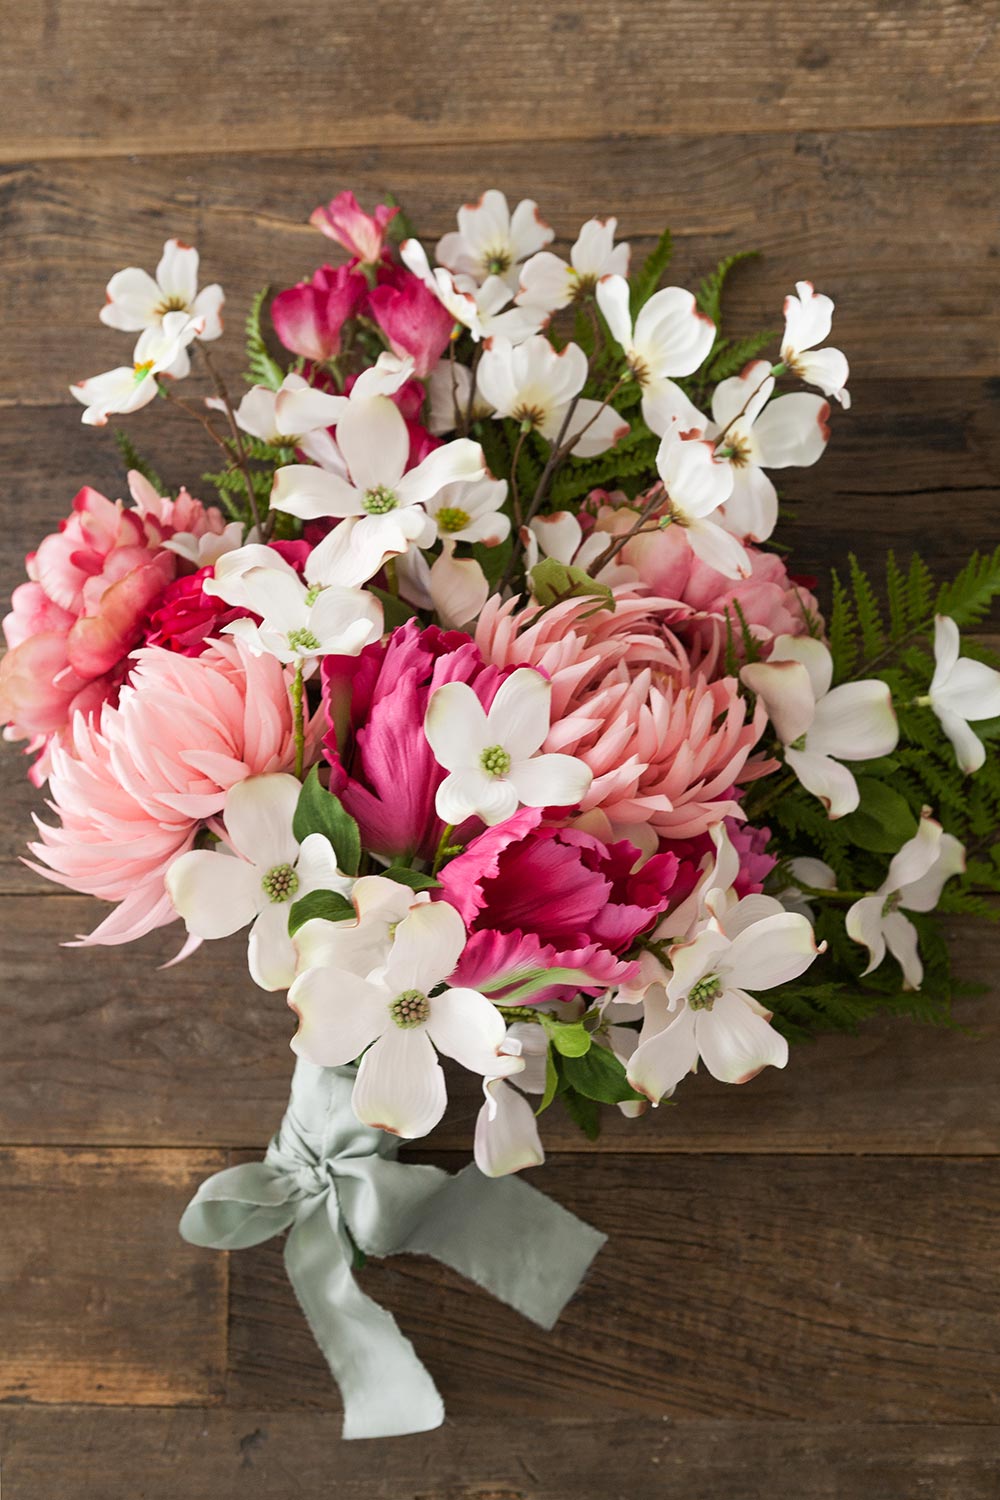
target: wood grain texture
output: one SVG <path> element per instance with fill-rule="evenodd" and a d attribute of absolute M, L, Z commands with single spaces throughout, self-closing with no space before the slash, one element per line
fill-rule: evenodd
<path fill-rule="evenodd" d="M 226 151 L 405 142 L 518 140 L 615 133 L 717 132 L 729 117 L 757 129 L 855 124 L 886 125 L 997 118 L 994 2 L 848 0 L 818 21 L 813 9 L 719 0 L 700 8 L 678 0 L 618 0 L 613 7 L 571 0 L 557 5 L 444 0 L 430 14 L 404 0 L 365 0 L 349 7 L 316 5 L 313 0 L 264 1 L 249 8 L 227 0 L 208 8 L 188 0 L 164 10 L 128 0 L 97 8 L 55 0 L 27 9 L 6 37 L 0 83 L 5 102 L 4 147 L 7 157 L 203 150 L 207 138 Z M 121 78 L 123 40 L 142 70 L 142 88 L 128 89 Z M 430 59 L 447 56 L 447 80 Z"/>
<path fill-rule="evenodd" d="M 360 1284 L 396 1315 L 437 1381 L 452 1419 L 508 1418 L 513 1432 L 541 1409 L 601 1417 L 612 1410 L 684 1421 L 698 1418 L 859 1422 L 996 1422 L 1000 1400 L 1000 1310 L 995 1293 L 996 1216 L 1000 1209 L 1000 1162 L 995 1160 L 753 1158 L 730 1156 L 664 1159 L 597 1155 L 591 1159 L 556 1155 L 545 1167 L 544 1190 L 614 1238 L 551 1333 L 544 1333 L 434 1262 L 403 1256 L 365 1268 Z M 319 1354 L 300 1320 L 276 1245 L 232 1255 L 229 1402 L 260 1406 L 339 1405 Z M 463 1158 L 424 1151 L 413 1154 L 455 1168 Z"/>
<path fill-rule="evenodd" d="M 179 969 L 156 968 L 177 951 L 181 935 L 172 928 L 128 951 L 59 948 L 58 944 L 93 921 L 93 904 L 82 898 L 56 896 L 40 902 L 19 896 L 0 901 L 0 922 L 8 935 L 0 1004 L 0 1140 L 24 1143 L 84 1143 L 147 1146 L 240 1146 L 261 1150 L 283 1114 L 293 1059 L 287 1047 L 295 1023 L 281 996 L 260 991 L 248 978 L 241 939 L 207 944 Z M 609 1108 L 597 1150 L 640 1154 L 716 1152 L 942 1152 L 962 1154 L 996 1151 L 1000 1138 L 1000 1022 L 994 992 L 956 1007 L 963 1029 L 944 1031 L 894 1019 L 871 1023 L 854 1036 L 830 1037 L 796 1049 L 786 1071 L 768 1070 L 745 1088 L 730 1088 L 703 1074 L 686 1082 L 676 1101 L 631 1122 Z M 482 1093 L 474 1076 L 449 1067 L 450 1108 L 433 1142 L 469 1153 Z M 952 922 L 951 937 L 959 976 L 983 982 L 991 977 L 996 933 L 982 923 Z M 556 1105 L 543 1121 L 548 1149 L 589 1153 L 595 1149 Z"/>
<path fill-rule="evenodd" d="M 314 204 L 350 185 L 367 204 L 391 189 L 403 200 L 428 244 L 454 225 L 455 207 L 490 185 L 502 186 L 512 200 L 534 195 L 565 246 L 588 214 L 613 212 L 639 256 L 668 222 L 677 240 L 671 278 L 693 286 L 726 253 L 757 247 L 765 258 L 733 277 L 730 305 L 735 330 L 780 325 L 782 301 L 797 277 L 809 277 L 838 301 L 836 336 L 856 375 L 908 380 L 917 375 L 994 376 L 1000 335 L 999 126 L 908 130 L 695 135 L 667 139 L 538 142 L 532 151 L 497 142 L 473 153 L 465 146 L 327 149 L 306 155 L 147 157 L 19 164 L 0 174 L 0 312 L 6 330 L 0 401 L 64 403 L 68 383 L 121 363 L 130 340 L 97 322 L 107 280 L 123 263 L 154 267 L 166 236 L 176 234 L 200 247 L 204 280 L 222 281 L 232 331 L 219 350 L 234 371 L 241 368 L 240 324 L 252 294 L 268 279 L 275 287 L 292 283 L 338 250 L 306 223 Z M 127 422 L 134 433 L 151 426 L 147 412 Z"/>
<path fill-rule="evenodd" d="M 870 1426 L 739 1420 L 675 1423 L 654 1417 L 536 1418 L 513 1429 L 508 1422 L 449 1420 L 440 1431 L 380 1444 L 338 1442 L 335 1419 L 323 1412 L 276 1412 L 265 1407 L 241 1412 L 66 1409 L 0 1411 L 4 1490 L 6 1500 L 133 1500 L 275 1500 L 319 1496 L 335 1500 L 665 1500 L 849 1500 L 994 1500 L 1000 1483 L 1000 1427 L 901 1425 Z"/>
<path fill-rule="evenodd" d="M 0 1149 L 0 1299 L 4 1308 L 4 1332 L 0 1352 L 0 1401 L 150 1405 L 205 1404 L 221 1396 L 226 1358 L 226 1267 L 223 1257 L 205 1257 L 182 1242 L 175 1229 L 179 1214 L 200 1180 L 226 1162 L 218 1152 L 129 1152 L 98 1150 L 47 1151 Z"/>

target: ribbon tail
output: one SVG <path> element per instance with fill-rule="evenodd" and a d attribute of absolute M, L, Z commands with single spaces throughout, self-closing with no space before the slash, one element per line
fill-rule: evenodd
<path fill-rule="evenodd" d="M 487 1178 L 472 1164 L 453 1177 L 433 1201 L 429 1214 L 398 1249 L 432 1256 L 456 1270 L 545 1329 L 551 1329 L 608 1237 L 517 1177 Z"/>
<path fill-rule="evenodd" d="M 424 1432 L 442 1425 L 444 1404 L 434 1382 L 392 1315 L 363 1293 L 353 1277 L 348 1250 L 340 1233 L 331 1223 L 328 1203 L 320 1202 L 297 1220 L 286 1241 L 284 1265 L 308 1323 L 341 1391 L 344 1407 L 343 1438 L 348 1439 L 376 1438 Z"/>

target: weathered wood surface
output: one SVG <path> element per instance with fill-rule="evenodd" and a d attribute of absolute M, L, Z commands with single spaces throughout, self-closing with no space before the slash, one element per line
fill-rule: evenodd
<path fill-rule="evenodd" d="M 994 1500 L 1000 1481 L 1000 1427 L 888 1424 L 879 1426 L 722 1419 L 684 1423 L 617 1415 L 557 1420 L 536 1415 L 530 1423 L 449 1420 L 441 1431 L 380 1445 L 338 1443 L 335 1418 L 316 1412 L 111 1410 L 78 1408 L 0 1411 L 5 1493 L 12 1500 L 125 1500 L 177 1500 L 181 1475 L 183 1500 L 290 1500 L 290 1496 L 329 1497 L 333 1500 L 660 1500 L 671 1495 L 687 1500 L 895 1500 Z M 113 1474 L 114 1490 L 99 1488 Z"/>
<path fill-rule="evenodd" d="M 444 141 L 535 140 L 612 133 L 716 133 L 732 118 L 755 130 L 827 126 L 832 118 L 880 126 L 997 119 L 993 44 L 998 12 L 992 0 L 970 5 L 956 0 L 850 0 L 833 10 L 719 0 L 706 8 L 675 0 L 620 0 L 615 4 L 446 1 L 430 13 L 403 0 L 331 8 L 302 0 L 241 6 L 230 0 L 209 7 L 187 0 L 163 10 L 127 0 L 103 8 L 53 0 L 27 7 L 7 33 L 0 76 L 6 157 L 204 150 L 206 139 L 227 151 Z"/>
<path fill-rule="evenodd" d="M 453 226 L 455 207 L 500 182 L 512 200 L 531 194 L 566 245 L 589 214 L 614 212 L 639 256 L 668 222 L 677 242 L 671 277 L 694 286 L 724 254 L 757 247 L 765 258 L 733 278 L 730 302 L 734 330 L 780 325 L 782 300 L 797 277 L 807 276 L 838 300 L 836 340 L 849 354 L 854 374 L 900 379 L 994 375 L 1000 327 L 1000 264 L 994 177 L 1000 163 L 1000 125 L 975 127 L 680 136 L 666 139 L 539 142 L 529 154 L 517 145 L 355 148 L 239 159 L 223 154 L 23 163 L 0 172 L 0 308 L 6 334 L 0 400 L 27 404 L 64 402 L 68 383 L 121 363 L 130 341 L 97 321 L 108 276 L 123 263 L 154 267 L 166 236 L 176 234 L 199 245 L 205 279 L 223 282 L 231 325 L 237 333 L 251 295 L 266 281 L 289 285 L 337 250 L 305 222 L 314 205 L 349 185 L 368 203 L 390 189 L 405 203 L 429 243 Z M 221 350 L 237 371 L 241 352 L 235 340 Z M 130 431 L 150 426 L 148 413 L 129 419 Z"/>

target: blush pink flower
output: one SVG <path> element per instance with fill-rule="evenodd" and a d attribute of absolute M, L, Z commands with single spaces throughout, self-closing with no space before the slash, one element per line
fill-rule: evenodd
<path fill-rule="evenodd" d="M 386 267 L 380 277 L 380 283 L 369 293 L 368 306 L 372 316 L 385 334 L 392 350 L 399 357 L 413 358 L 415 374 L 422 379 L 436 366 L 451 340 L 454 320 L 435 295 L 415 276 L 404 267 Z"/>
<path fill-rule="evenodd" d="M 272 302 L 271 313 L 274 328 L 283 345 L 292 352 L 311 360 L 323 362 L 340 353 L 343 324 L 358 311 L 367 294 L 368 288 L 364 275 L 347 266 L 333 267 L 325 266 L 318 269 L 310 279 L 278 294 Z"/>
<path fill-rule="evenodd" d="M 365 214 L 353 192 L 345 190 L 334 197 L 328 204 L 317 207 L 310 216 L 309 222 L 329 238 L 340 244 L 361 263 L 371 265 L 380 261 L 384 252 L 388 225 L 399 212 L 399 207 L 378 204 L 372 215 Z"/>
<path fill-rule="evenodd" d="M 445 632 L 432 625 L 422 630 L 414 620 L 394 631 L 385 642 L 367 646 L 357 657 L 327 656 L 322 663 L 323 699 L 330 730 L 323 743 L 331 766 L 331 788 L 358 822 L 364 844 L 379 856 L 390 858 L 433 857 L 445 827 L 435 812 L 435 792 L 447 773 L 436 761 L 423 729 L 430 694 L 444 682 L 469 682 L 487 708 L 505 674 L 485 664 L 474 643 L 461 632 Z"/>
<path fill-rule="evenodd" d="M 602 815 L 615 838 L 626 837 L 650 854 L 661 839 L 692 838 L 728 815 L 740 816 L 733 786 L 765 773 L 771 763 L 750 762 L 750 754 L 765 728 L 766 715 L 759 706 L 750 720 L 734 677 L 711 679 L 705 669 L 693 668 L 682 646 L 664 622 L 667 602 L 645 597 L 626 584 L 615 588 L 616 610 L 593 612 L 593 599 L 571 599 L 540 613 L 535 606 L 489 599 L 480 617 L 475 639 L 485 660 L 500 668 L 528 663 L 545 672 L 553 682 L 552 729 L 542 749 L 578 756 L 592 769 L 593 783 L 581 801 L 582 812 Z"/>
<path fill-rule="evenodd" d="M 295 751 L 288 673 L 270 656 L 255 657 L 239 642 L 228 638 L 213 642 L 201 656 L 189 657 L 154 648 L 141 649 L 116 707 L 106 703 L 92 718 L 77 714 L 63 743 L 51 747 L 50 804 L 60 821 L 54 826 L 37 821 L 39 840 L 30 846 L 36 872 L 75 891 L 116 903 L 114 910 L 82 943 L 120 945 L 176 919 L 163 879 L 172 860 L 192 847 L 197 833 L 223 809 L 227 789 L 246 777 L 291 769 Z M 314 756 L 319 732 L 318 716 L 309 727 L 307 751 Z"/>

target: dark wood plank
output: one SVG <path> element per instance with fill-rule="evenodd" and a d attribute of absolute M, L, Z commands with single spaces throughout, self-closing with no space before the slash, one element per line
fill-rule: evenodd
<path fill-rule="evenodd" d="M 317 201 L 350 186 L 369 204 L 389 189 L 398 193 L 429 243 L 454 224 L 455 207 L 494 184 L 512 197 L 534 196 L 566 245 L 583 218 L 613 212 L 639 255 L 669 221 L 677 239 L 672 277 L 693 285 L 726 253 L 758 247 L 766 258 L 733 278 L 732 315 L 737 329 L 779 324 L 783 298 L 797 278 L 809 277 L 838 300 L 836 335 L 856 374 L 898 379 L 995 374 L 1000 315 L 996 172 L 1000 157 L 1000 127 L 986 125 L 962 128 L 677 136 L 665 140 L 540 141 L 528 154 L 518 145 L 352 148 L 298 155 L 128 157 L 101 161 L 58 161 L 12 166 L 0 178 L 0 309 L 6 334 L 0 401 L 63 402 L 69 383 L 121 362 L 128 341 L 97 322 L 106 281 L 123 264 L 155 266 L 164 238 L 173 233 L 199 245 L 205 279 L 223 282 L 232 336 L 220 348 L 233 370 L 240 369 L 239 324 L 250 297 L 263 283 L 288 284 L 311 271 L 334 248 L 305 222 Z M 148 412 L 127 423 L 139 442 L 151 424 Z"/>
<path fill-rule="evenodd" d="M 225 1163 L 220 1153 L 196 1152 L 1 1149 L 0 1154 L 0 1213 L 3 1223 L 0 1262 L 4 1331 L 0 1352 L 0 1401 L 149 1405 L 207 1404 L 221 1396 L 226 1359 L 226 1265 L 222 1257 L 205 1257 L 179 1239 L 175 1223 L 198 1181 Z"/>
<path fill-rule="evenodd" d="M 79 1409 L 0 1411 L 5 1493 L 13 1500 L 107 1500 L 108 1495 L 177 1500 L 181 1481 L 184 1500 L 289 1500 L 289 1495 L 323 1495 L 335 1500 L 660 1500 L 671 1493 L 685 1500 L 964 1500 L 995 1500 L 1000 1477 L 1000 1428 L 737 1421 L 670 1423 L 659 1419 L 626 1417 L 557 1418 L 537 1412 L 517 1427 L 492 1419 L 474 1425 L 451 1419 L 437 1432 L 379 1444 L 339 1442 L 335 1422 L 324 1412 L 120 1411 Z"/>
<path fill-rule="evenodd" d="M 1000 1360 L 1000 1306 L 996 1291 L 996 1216 L 1000 1208 L 1000 1161 L 706 1157 L 670 1161 L 600 1156 L 555 1158 L 546 1169 L 544 1190 L 612 1237 L 554 1331 L 546 1334 L 433 1262 L 400 1256 L 361 1272 L 363 1287 L 396 1314 L 435 1377 L 455 1421 L 507 1418 L 513 1432 L 542 1409 L 599 1417 L 614 1410 L 681 1421 L 705 1417 L 818 1422 L 989 1422 L 995 1420 Z M 269 1407 L 339 1404 L 319 1354 L 298 1317 L 276 1244 L 231 1256 L 230 1402 Z M 427 1155 L 444 1166 L 460 1159 Z"/>
<path fill-rule="evenodd" d="M 241 940 L 207 944 L 180 968 L 165 971 L 154 967 L 177 951 L 180 936 L 172 929 L 128 951 L 65 949 L 57 945 L 92 919 L 90 902 L 68 896 L 39 901 L 7 897 L 0 912 L 7 937 L 0 1016 L 4 1044 L 0 1058 L 0 1141 L 263 1148 L 284 1110 L 293 1059 L 287 1047 L 295 1025 L 281 995 L 262 992 L 248 979 Z M 1000 1095 L 996 1089 L 1000 1036 L 995 993 L 960 1002 L 955 1013 L 965 1029 L 945 1031 L 891 1019 L 867 1024 L 858 1035 L 829 1037 L 795 1049 L 787 1070 L 769 1070 L 742 1089 L 719 1084 L 704 1073 L 687 1081 L 676 1101 L 631 1122 L 608 1108 L 598 1151 L 635 1153 L 764 1152 L 994 1153 L 1000 1143 Z M 469 1154 L 481 1095 L 477 1079 L 457 1068 L 450 1070 L 451 1104 L 434 1143 Z M 952 922 L 950 931 L 960 977 L 989 982 L 995 969 L 995 931 L 983 923 Z M 556 1106 L 543 1122 L 548 1149 L 589 1153 L 595 1149 Z M 544 1188 L 547 1170 L 534 1177 Z"/>
<path fill-rule="evenodd" d="M 57 1 L 27 9 L 7 35 L 0 81 L 5 101 L 4 152 L 10 157 L 202 150 L 207 138 L 224 150 L 303 148 L 342 143 L 518 140 L 622 132 L 718 132 L 724 119 L 742 119 L 749 128 L 909 124 L 996 118 L 993 4 L 850 0 L 819 18 L 813 8 L 763 5 L 749 12 L 735 0 L 720 0 L 707 13 L 680 0 L 654 6 L 621 0 L 612 8 L 591 0 L 541 8 L 524 0 L 486 8 L 469 0 L 445 0 L 429 15 L 402 0 L 372 0 L 320 15 L 306 0 L 242 7 L 229 0 L 208 8 L 185 2 L 165 12 L 126 0 L 101 9 Z M 142 86 L 134 91 L 118 85 L 125 58 L 143 60 Z"/>

